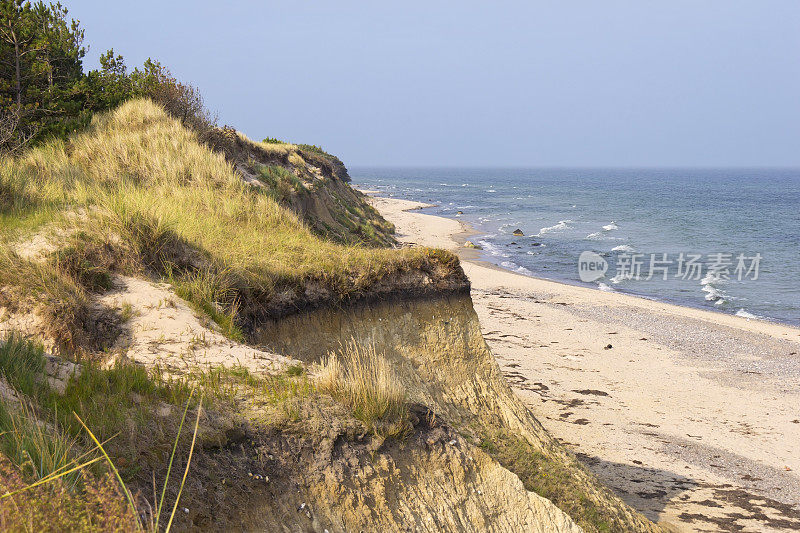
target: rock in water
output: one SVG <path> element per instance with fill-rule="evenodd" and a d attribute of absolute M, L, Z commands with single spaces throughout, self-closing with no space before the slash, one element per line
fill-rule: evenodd
<path fill-rule="evenodd" d="M 524 236 L 524 233 L 518 228 L 515 230 L 514 230 L 512 234 L 516 236 Z"/>

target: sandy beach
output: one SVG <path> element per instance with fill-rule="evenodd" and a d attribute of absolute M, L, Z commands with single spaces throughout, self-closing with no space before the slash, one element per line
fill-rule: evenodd
<path fill-rule="evenodd" d="M 512 387 L 522 397 L 546 428 L 581 458 L 591 470 L 626 501 L 652 519 L 685 531 L 783 531 L 800 529 L 800 329 L 774 323 L 684 307 L 515 274 L 481 261 L 479 252 L 462 247 L 470 229 L 458 221 L 421 213 L 422 203 L 373 197 L 373 205 L 396 226 L 398 239 L 405 244 L 440 247 L 458 252 L 472 284 L 472 295 L 485 337 Z"/>

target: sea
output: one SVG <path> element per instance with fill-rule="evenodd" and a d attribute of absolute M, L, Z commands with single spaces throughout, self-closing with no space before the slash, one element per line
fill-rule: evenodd
<path fill-rule="evenodd" d="M 482 259 L 520 274 L 742 316 L 800 325 L 800 169 L 699 169 L 391 168 L 350 168 L 354 186 L 379 192 L 383 196 L 419 201 L 435 205 L 422 212 L 463 220 L 479 232 L 469 239 L 481 248 Z"/>

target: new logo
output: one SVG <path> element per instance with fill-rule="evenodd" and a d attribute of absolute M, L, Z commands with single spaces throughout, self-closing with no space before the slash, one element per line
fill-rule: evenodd
<path fill-rule="evenodd" d="M 591 251 L 584 251 L 579 255 L 578 270 L 580 280 L 584 282 L 593 282 L 603 277 L 608 269 L 608 263 L 603 257 L 596 253 Z"/>

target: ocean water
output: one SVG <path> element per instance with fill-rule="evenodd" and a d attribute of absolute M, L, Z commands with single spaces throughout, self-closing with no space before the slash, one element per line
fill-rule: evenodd
<path fill-rule="evenodd" d="M 800 325 L 800 169 L 458 169 L 428 168 L 351 168 L 354 185 L 388 196 L 437 204 L 424 212 L 465 220 L 480 233 L 471 239 L 481 246 L 483 259 L 519 273 L 610 291 L 616 291 L 716 311 Z M 579 260 L 583 252 L 593 252 L 585 256 L 580 273 Z M 524 236 L 512 235 L 518 228 Z"/>

